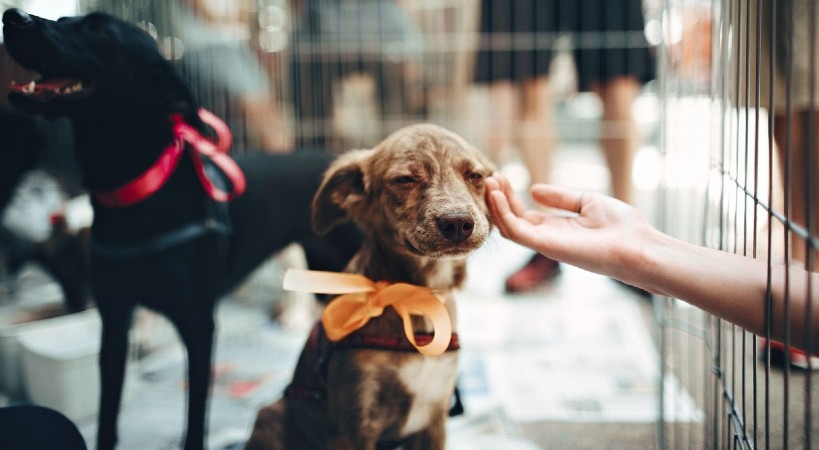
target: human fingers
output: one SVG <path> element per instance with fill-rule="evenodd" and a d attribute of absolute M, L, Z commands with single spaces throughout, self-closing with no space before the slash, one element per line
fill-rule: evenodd
<path fill-rule="evenodd" d="M 494 222 L 502 236 L 506 238 L 511 238 L 509 233 L 510 225 L 521 219 L 513 213 L 507 197 L 501 191 L 498 190 L 491 192 L 489 201 L 491 214 Z"/>
<path fill-rule="evenodd" d="M 486 201 L 494 221 L 500 230 L 502 234 L 506 232 L 507 225 L 501 220 L 502 214 L 508 212 L 532 225 L 536 225 L 542 223 L 545 219 L 545 215 L 543 212 L 526 208 L 525 204 L 516 195 L 510 195 L 509 191 L 504 189 L 499 182 L 498 178 L 494 177 L 487 178 Z M 493 194 L 498 194 L 497 199 L 493 198 Z M 497 208 L 500 204 L 504 207 L 501 209 Z M 505 178 L 500 181 L 506 182 Z"/>
<path fill-rule="evenodd" d="M 494 192 L 499 192 L 504 193 L 501 184 L 501 180 L 497 172 L 485 178 L 485 195 L 487 203 L 491 203 L 491 194 Z"/>
<path fill-rule="evenodd" d="M 510 182 L 506 176 L 499 172 L 495 172 L 492 177 L 498 184 L 499 190 L 503 192 L 506 197 L 512 212 L 518 216 L 523 216 L 526 210 L 526 205 L 519 197 L 515 195 L 514 190 Z"/>
<path fill-rule="evenodd" d="M 496 189 L 498 184 L 495 175 L 495 173 L 492 173 L 492 174 L 487 177 L 486 177 L 485 181 L 487 186 L 487 189 Z"/>
<path fill-rule="evenodd" d="M 493 174 L 485 178 L 484 183 L 484 192 L 485 200 L 487 204 L 491 209 L 491 202 L 492 204 L 491 195 L 492 193 L 499 190 L 500 188 L 498 181 L 494 174 Z"/>
<path fill-rule="evenodd" d="M 503 215 L 511 212 L 506 196 L 498 189 L 491 189 L 487 191 L 487 203 L 493 222 L 498 229 L 501 235 L 508 238 L 508 234 L 506 230 L 506 220 Z"/>
<path fill-rule="evenodd" d="M 513 241 L 528 247 L 532 248 L 536 239 L 536 233 L 534 229 L 535 224 L 526 218 L 518 216 L 513 212 L 506 196 L 498 190 L 491 193 L 491 202 L 493 205 L 493 216 L 495 223 L 503 236 Z"/>

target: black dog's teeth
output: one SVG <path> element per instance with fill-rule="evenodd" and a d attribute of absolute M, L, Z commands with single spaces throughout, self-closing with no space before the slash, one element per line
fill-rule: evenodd
<path fill-rule="evenodd" d="M 31 94 L 35 92 L 36 84 L 35 80 L 31 80 L 26 86 L 22 88 L 22 92 Z"/>
<path fill-rule="evenodd" d="M 55 82 L 43 79 L 37 81 L 33 80 L 27 83 L 12 82 L 12 88 L 21 93 L 28 95 L 35 95 L 51 93 L 54 94 L 67 96 L 81 92 L 85 89 L 85 84 L 80 80 L 71 82 L 67 84 L 60 86 Z"/>
<path fill-rule="evenodd" d="M 80 81 L 78 81 L 74 83 L 61 88 L 60 93 L 63 94 L 70 94 L 81 91 L 83 88 L 83 83 Z"/>

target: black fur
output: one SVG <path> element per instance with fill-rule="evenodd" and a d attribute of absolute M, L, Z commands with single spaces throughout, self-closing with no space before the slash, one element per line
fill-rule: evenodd
<path fill-rule="evenodd" d="M 215 303 L 269 256 L 294 241 L 304 245 L 312 269 L 340 270 L 358 247 L 360 236 L 351 226 L 319 239 L 310 230 L 310 205 L 321 176 L 332 156 L 321 153 L 297 153 L 282 155 L 247 153 L 234 156 L 247 177 L 247 191 L 229 205 L 226 217 L 202 189 L 188 157 L 184 155 L 172 178 L 160 191 L 140 203 L 126 208 L 108 208 L 95 201 L 92 240 L 99 248 L 135 250 L 143 243 L 186 225 L 217 220 L 232 228 L 232 233 L 209 232 L 159 251 L 126 256 L 103 252 L 92 253 L 92 292 L 102 318 L 103 334 L 100 362 L 102 387 L 97 446 L 101 449 L 113 449 L 117 440 L 117 420 L 126 360 L 127 338 L 135 307 L 139 302 L 164 314 L 174 323 L 188 350 L 189 392 L 185 449 L 203 449 L 206 425 L 206 404 L 211 377 Z M 5 41 L 9 53 L 18 63 L 47 77 L 71 76 L 92 87 L 74 95 L 36 98 L 12 91 L 8 100 L 22 112 L 68 117 L 73 125 L 76 153 L 85 186 L 90 192 L 110 190 L 128 182 L 150 166 L 171 140 L 169 114 L 180 113 L 203 133 L 209 132 L 196 114 L 199 107 L 172 64 L 161 56 L 154 41 L 139 28 L 110 16 L 98 13 L 50 21 L 13 9 L 3 13 Z"/>

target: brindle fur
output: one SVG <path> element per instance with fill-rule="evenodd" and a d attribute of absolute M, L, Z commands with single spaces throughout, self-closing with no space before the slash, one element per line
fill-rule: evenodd
<path fill-rule="evenodd" d="M 345 271 L 365 275 L 371 279 L 409 283 L 434 288 L 455 322 L 456 312 L 451 290 L 461 286 L 466 277 L 466 255 L 481 246 L 491 229 L 484 197 L 484 179 L 493 169 L 484 155 L 456 135 L 435 125 L 421 124 L 398 130 L 372 150 L 355 150 L 342 155 L 329 168 L 313 201 L 313 228 L 320 233 L 326 233 L 336 225 L 352 219 L 365 234 L 364 243 Z M 457 371 L 457 351 L 431 357 L 418 353 L 363 349 L 336 349 L 327 363 L 325 372 L 326 400 L 287 396 L 259 411 L 247 449 L 375 449 L 392 442 L 400 442 L 404 449 L 444 449 L 445 424 Z M 315 348 L 307 343 L 299 359 L 292 379 L 300 385 L 317 386 L 321 372 Z M 358 332 L 373 335 L 394 335 L 403 331 L 400 317 L 388 307 L 382 316 L 371 320 Z M 432 332 L 432 327 L 426 319 L 415 317 L 415 331 Z"/>

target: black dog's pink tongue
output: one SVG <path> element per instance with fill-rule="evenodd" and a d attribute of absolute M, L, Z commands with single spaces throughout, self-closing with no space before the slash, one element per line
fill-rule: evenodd
<path fill-rule="evenodd" d="M 73 93 L 82 89 L 82 83 L 78 80 L 74 78 L 50 78 L 23 83 L 11 82 L 11 91 L 21 93 L 25 95 L 38 96 L 45 94 L 49 94 L 64 95 Z"/>

